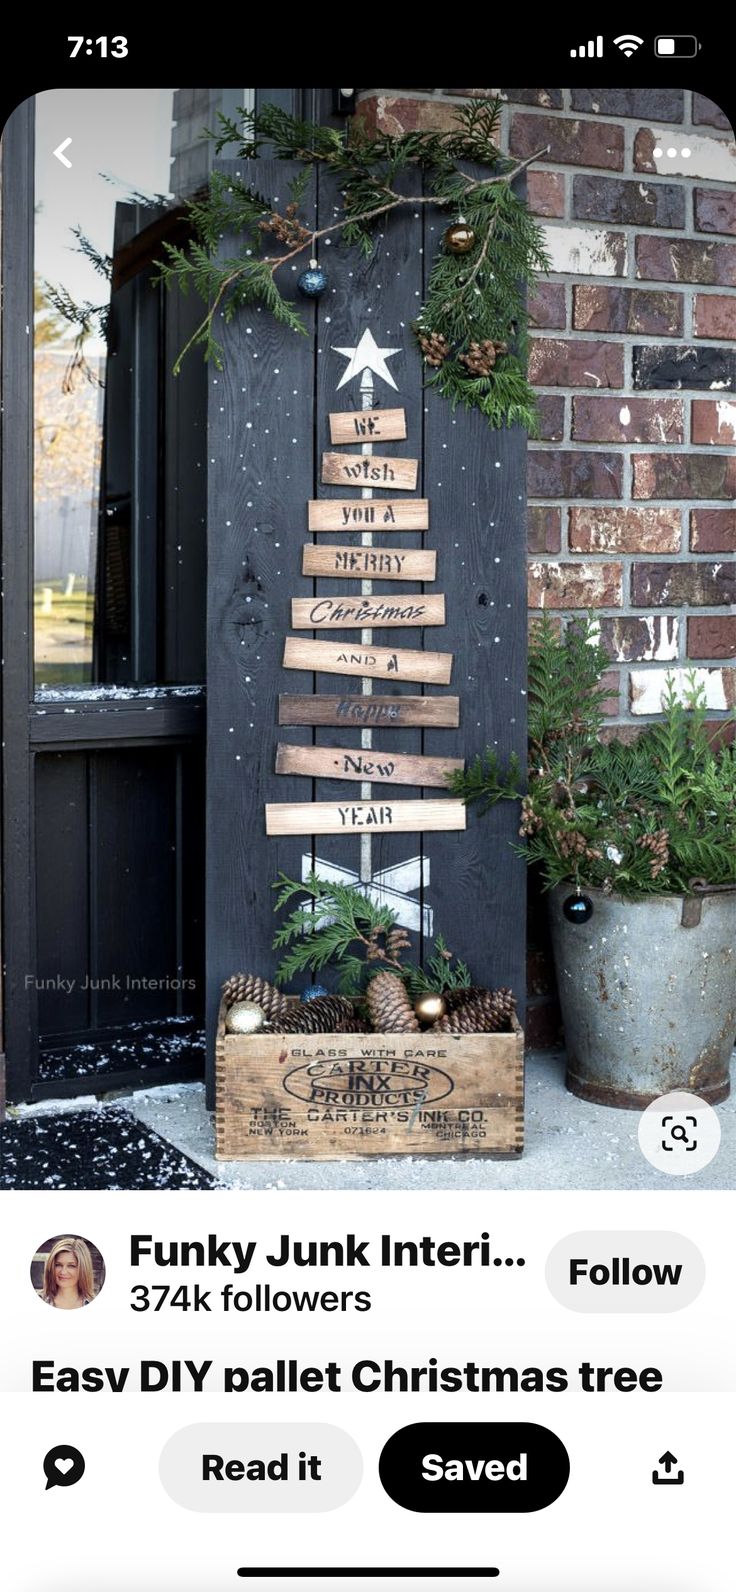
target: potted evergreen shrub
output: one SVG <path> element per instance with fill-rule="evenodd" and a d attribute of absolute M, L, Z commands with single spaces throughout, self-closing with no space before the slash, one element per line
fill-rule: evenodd
<path fill-rule="evenodd" d="M 704 694 L 691 671 L 682 700 L 673 676 L 667 677 L 661 721 L 646 726 L 629 742 L 604 736 L 602 674 L 611 661 L 598 642 L 594 621 L 571 625 L 561 636 L 547 617 L 535 629 L 530 646 L 528 775 L 525 782 L 517 765 L 503 771 L 490 747 L 451 780 L 454 793 L 487 807 L 500 798 L 519 798 L 522 847 L 548 892 L 553 947 L 568 1059 L 567 1085 L 575 1094 L 601 1103 L 640 1109 L 669 1090 L 685 1088 L 716 1104 L 729 1094 L 729 1064 L 736 1027 L 736 758 L 733 748 L 711 737 L 706 729 Z"/>

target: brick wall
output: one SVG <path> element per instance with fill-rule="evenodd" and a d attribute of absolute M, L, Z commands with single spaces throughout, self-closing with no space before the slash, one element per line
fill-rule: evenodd
<path fill-rule="evenodd" d="M 698 94 L 676 89 L 460 89 L 361 91 L 360 116 L 387 132 L 451 125 L 456 104 L 471 93 L 503 96 L 502 148 L 521 159 L 550 146 L 528 175 L 529 203 L 544 225 L 552 269 L 533 296 L 530 371 L 540 395 L 541 439 L 529 449 L 529 608 L 567 616 L 592 607 L 601 615 L 602 638 L 611 655 L 608 710 L 612 726 L 625 735 L 658 713 L 665 673 L 696 666 L 715 720 L 723 719 L 736 698 L 732 660 L 736 651 L 735 583 L 736 519 L 736 150 L 732 128 L 718 107 Z M 541 1042 L 556 1026 L 544 951 L 543 916 L 533 902 L 530 917 L 530 1037 Z"/>

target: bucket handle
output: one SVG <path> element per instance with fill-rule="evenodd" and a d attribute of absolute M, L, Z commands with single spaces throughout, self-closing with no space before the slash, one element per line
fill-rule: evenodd
<path fill-rule="evenodd" d="M 681 927 L 688 928 L 697 926 L 701 923 L 703 897 L 707 894 L 723 892 L 733 892 L 735 887 L 731 884 L 711 885 L 706 879 L 696 877 L 689 881 L 689 889 L 692 893 L 684 897 L 681 916 Z"/>

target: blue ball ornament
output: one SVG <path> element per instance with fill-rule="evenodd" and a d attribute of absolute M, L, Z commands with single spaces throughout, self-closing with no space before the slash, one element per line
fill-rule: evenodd
<path fill-rule="evenodd" d="M 581 893 L 569 896 L 564 902 L 562 909 L 564 915 L 569 922 L 581 925 L 587 923 L 593 914 L 593 904 L 589 897 Z"/>
<path fill-rule="evenodd" d="M 310 261 L 309 267 L 302 272 L 297 279 L 297 286 L 302 295 L 311 298 L 319 298 L 325 290 L 328 284 L 328 276 L 315 259 Z"/>
<path fill-rule="evenodd" d="M 301 994 L 300 999 L 301 1003 L 307 1003 L 312 1000 L 325 996 L 329 993 L 324 986 L 318 985 L 314 985 L 305 989 Z"/>

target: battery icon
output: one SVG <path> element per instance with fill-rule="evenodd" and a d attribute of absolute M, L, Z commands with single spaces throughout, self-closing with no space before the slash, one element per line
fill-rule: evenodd
<path fill-rule="evenodd" d="M 695 57 L 700 49 L 700 43 L 694 35 L 664 35 L 655 37 L 655 55 L 662 58 Z"/>

